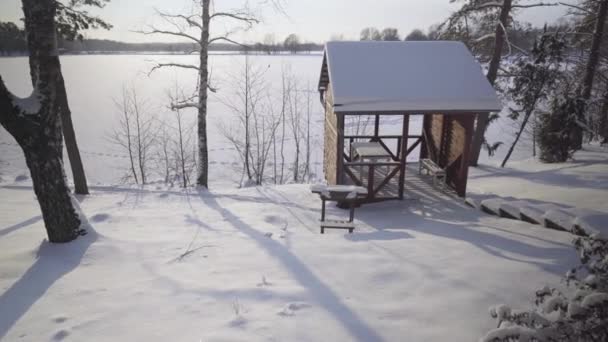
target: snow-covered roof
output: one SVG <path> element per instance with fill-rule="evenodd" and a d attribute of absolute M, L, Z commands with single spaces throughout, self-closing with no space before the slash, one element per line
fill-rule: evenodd
<path fill-rule="evenodd" d="M 485 77 L 479 64 L 462 42 L 443 41 L 421 42 L 353 42 L 337 41 L 326 43 L 319 88 L 323 92 L 328 86 L 332 89 L 335 112 L 411 112 L 486 112 L 499 111 L 502 107 L 495 91 Z"/>

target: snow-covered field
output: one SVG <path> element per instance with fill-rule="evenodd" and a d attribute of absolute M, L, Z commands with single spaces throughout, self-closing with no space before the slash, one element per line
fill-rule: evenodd
<path fill-rule="evenodd" d="M 196 63 L 196 56 L 171 55 L 82 55 L 78 56 L 62 56 L 61 62 L 73 116 L 74 125 L 88 179 L 91 183 L 101 185 L 118 184 L 128 169 L 127 153 L 109 142 L 109 137 L 116 128 L 120 113 L 114 101 L 120 101 L 123 86 L 135 86 L 139 96 L 157 119 L 173 124 L 174 116 L 167 108 L 167 91 L 177 83 L 187 92 L 196 85 L 196 74 L 188 70 L 176 69 L 160 69 L 147 76 L 155 61 L 172 61 L 183 63 Z M 217 128 L 221 125 L 228 125 L 236 119 L 225 103 L 234 101 L 235 83 L 242 71 L 245 61 L 244 55 L 224 54 L 210 55 L 212 83 L 218 90 L 217 94 L 210 93 L 208 117 L 210 158 L 210 186 L 236 186 L 240 183 L 241 169 L 237 153 Z M 314 173 L 321 179 L 322 167 L 323 109 L 318 100 L 316 90 L 322 59 L 321 54 L 299 55 L 253 55 L 249 57 L 253 66 L 260 68 L 268 67 L 264 73 L 268 94 L 276 100 L 280 95 L 282 70 L 288 70 L 297 78 L 299 90 L 312 89 L 312 127 L 311 159 Z M 9 89 L 18 96 L 24 97 L 29 95 L 31 91 L 27 58 L 23 57 L 0 58 L 0 72 Z M 21 170 L 26 166 L 14 140 L 4 129 L 0 129 L 0 163 L 4 163 L 5 177 L 9 170 Z M 492 159 L 482 152 L 482 160 L 492 165 L 500 161 L 512 139 L 511 132 L 515 129 L 511 120 L 505 119 L 490 126 L 489 133 L 491 142 L 501 141 L 505 143 Z M 387 116 L 382 121 L 381 133 L 392 134 L 400 131 L 401 123 Z M 513 156 L 513 160 L 528 158 L 531 153 L 525 137 Z M 411 118 L 410 128 L 415 135 L 420 124 L 420 118 Z M 185 117 L 194 127 L 196 112 L 186 109 Z M 292 148 L 293 144 L 287 143 L 287 149 Z M 416 159 L 416 151 L 410 156 Z M 18 176 L 10 172 L 12 178 Z"/>
<path fill-rule="evenodd" d="M 147 58 L 165 58 L 150 56 L 75 56 L 62 58 L 84 161 L 92 186 L 90 196 L 77 198 L 89 234 L 65 246 L 46 243 L 43 223 L 19 149 L 6 132 L 0 128 L 0 341 L 270 341 L 474 341 L 496 325 L 487 308 L 505 302 L 515 308 L 532 306 L 534 290 L 546 284 L 558 285 L 563 273 L 577 262 L 569 233 L 488 215 L 465 206 L 462 201 L 436 191 L 410 173 L 406 186 L 407 200 L 364 205 L 356 211 L 356 231 L 352 234 L 332 230 L 319 235 L 320 200 L 304 185 L 287 185 L 237 189 L 238 172 L 226 172 L 236 156 L 211 128 L 211 192 L 170 188 L 155 184 L 139 187 L 115 184 L 125 162 L 108 146 L 105 135 L 115 122 L 112 99 L 120 94 L 122 83 L 141 76 Z M 470 171 L 469 192 L 472 196 L 496 196 L 538 201 L 608 213 L 608 152 L 601 147 L 587 146 L 573 161 L 559 165 L 543 165 L 527 159 L 525 143 L 507 169 L 493 167 L 498 159 L 484 159 L 484 165 Z M 258 62 L 271 64 L 270 70 L 280 70 L 282 63 L 292 63 L 292 70 L 315 85 L 320 56 L 260 56 Z M 27 94 L 26 59 L 0 59 L 0 68 L 11 89 L 23 96 Z M 175 78 L 192 82 L 192 75 L 171 72 L 137 80 L 142 91 L 152 100 L 162 98 L 164 87 Z M 213 56 L 215 70 L 229 70 L 239 56 Z M 211 101 L 210 121 L 217 123 L 227 113 L 219 101 Z M 491 129 L 497 139 L 508 140 L 504 121 Z M 320 168 L 320 144 L 312 157 Z M 329 214 L 344 216 L 345 212 L 331 206 Z M 317 138 L 322 138 L 322 121 L 316 122 Z M 390 119 L 382 129 L 391 130 Z"/>
<path fill-rule="evenodd" d="M 303 185 L 217 190 L 212 192 L 178 191 L 152 187 L 140 188 L 95 187 L 92 194 L 78 201 L 90 224 L 89 234 L 68 245 L 48 245 L 32 189 L 24 183 L 2 185 L 0 192 L 0 335 L 7 341 L 84 340 L 107 341 L 127 340 L 138 341 L 251 341 L 262 340 L 285 341 L 353 340 L 366 341 L 473 341 L 495 325 L 486 309 L 499 302 L 529 307 L 533 290 L 549 282 L 555 284 L 576 259 L 567 233 L 493 217 L 468 208 L 445 195 L 429 191 L 424 183 L 409 183 L 409 200 L 366 205 L 357 211 L 357 230 L 351 236 L 340 231 L 318 232 L 319 200 Z M 345 215 L 342 211 L 332 208 L 331 215 Z"/>

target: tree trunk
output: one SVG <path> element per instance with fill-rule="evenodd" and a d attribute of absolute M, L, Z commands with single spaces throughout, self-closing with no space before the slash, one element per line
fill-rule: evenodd
<path fill-rule="evenodd" d="M 604 91 L 604 95 L 600 112 L 600 124 L 599 122 L 600 129 L 601 143 L 604 144 L 608 143 L 608 88 Z"/>
<path fill-rule="evenodd" d="M 581 107 L 577 114 L 579 115 L 578 120 L 585 122 L 584 114 L 586 110 L 588 102 L 591 96 L 593 86 L 594 78 L 599 61 L 601 44 L 604 31 L 605 23 L 608 11 L 608 0 L 603 0 L 598 4 L 597 14 L 593 36 L 592 44 L 586 66 L 583 81 L 580 92 L 582 101 L 580 105 Z M 575 147 L 579 149 L 582 147 L 583 139 L 583 131 L 581 127 L 577 127 L 573 133 L 575 141 Z"/>
<path fill-rule="evenodd" d="M 62 160 L 61 131 L 59 131 L 57 137 L 41 135 L 36 143 L 31 146 L 27 145 L 22 145 L 27 165 L 30 170 L 35 192 L 41 209 L 48 236 L 50 242 L 59 243 L 73 241 L 79 234 L 80 222 L 71 201 L 65 177 Z M 56 142 L 45 144 L 52 140 Z"/>
<path fill-rule="evenodd" d="M 207 110 L 208 67 L 208 50 L 210 18 L 210 0 L 202 0 L 202 19 L 203 23 L 201 33 L 201 46 L 200 57 L 199 80 L 198 130 L 198 149 L 199 161 L 197 179 L 197 185 L 208 188 L 208 157 L 207 134 L 207 124 L 206 120 Z"/>
<path fill-rule="evenodd" d="M 57 3 L 53 0 L 22 0 L 30 57 L 30 65 L 33 69 L 30 74 L 35 84 L 33 95 L 28 99 L 28 106 L 22 106 L 14 101 L 15 97 L 8 91 L 0 76 L 0 123 L 16 140 L 24 152 L 27 165 L 30 170 L 34 188 L 42 213 L 49 241 L 54 243 L 67 242 L 75 239 L 80 233 L 80 221 L 72 203 L 63 168 L 62 155 L 63 150 L 60 113 L 61 103 L 60 95 L 61 91 L 57 86 L 61 77 L 61 72 L 56 43 L 56 33 L 54 20 Z"/>
<path fill-rule="evenodd" d="M 495 37 L 495 41 L 493 54 L 489 64 L 488 71 L 486 76 L 490 84 L 494 85 L 496 79 L 502 56 L 502 51 L 505 39 L 506 30 L 509 24 L 509 18 L 512 7 L 512 0 L 504 0 L 499 17 L 499 22 L 496 26 Z M 469 165 L 473 166 L 477 166 L 486 131 L 489 123 L 489 113 L 482 113 L 477 116 L 477 121 L 471 149 L 471 155 Z"/>
<path fill-rule="evenodd" d="M 79 150 L 73 125 L 64 81 L 62 76 L 58 81 L 58 95 L 61 106 L 61 118 L 63 135 L 74 181 L 75 193 L 80 194 L 89 194 L 86 177 Z"/>
<path fill-rule="evenodd" d="M 530 112 L 526 113 L 519 130 L 514 141 L 510 147 L 506 155 L 501 164 L 501 168 L 502 166 L 504 168 L 521 136 L 530 117 L 532 113 Z"/>

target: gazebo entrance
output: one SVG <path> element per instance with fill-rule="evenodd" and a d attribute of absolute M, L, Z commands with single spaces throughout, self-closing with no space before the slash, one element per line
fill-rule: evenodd
<path fill-rule="evenodd" d="M 412 171 L 407 169 L 408 159 L 414 160 L 429 159 L 446 171 L 446 184 L 460 196 L 464 196 L 468 172 L 467 163 L 473 129 L 474 114 L 457 114 L 453 115 L 443 114 L 373 114 L 374 120 L 373 134 L 345 133 L 345 123 L 349 117 L 362 114 L 337 114 L 335 122 L 326 117 L 325 139 L 326 143 L 325 149 L 336 148 L 336 154 L 343 156 L 334 163 L 329 158 L 324 161 L 324 173 L 331 184 L 351 184 L 365 187 L 368 192 L 365 202 L 371 202 L 395 199 L 403 199 L 405 190 L 405 173 Z M 396 119 L 401 118 L 401 134 L 380 134 L 380 127 L 384 118 Z M 417 134 L 411 134 L 410 129 L 410 117 L 423 117 L 422 130 Z M 337 144 L 331 147 L 327 143 L 335 140 Z M 419 146 L 418 156 L 412 156 Z"/>

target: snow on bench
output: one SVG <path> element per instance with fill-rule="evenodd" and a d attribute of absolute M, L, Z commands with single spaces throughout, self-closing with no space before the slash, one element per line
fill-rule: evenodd
<path fill-rule="evenodd" d="M 442 179 L 442 187 L 447 187 L 447 180 L 446 171 L 440 167 L 433 161 L 430 159 L 422 158 L 419 163 L 419 172 L 421 175 L 423 168 L 428 174 L 432 175 L 433 179 L 433 185 L 436 186 L 439 179 Z"/>
<path fill-rule="evenodd" d="M 354 224 L 354 211 L 356 200 L 367 196 L 367 189 L 359 186 L 347 185 L 329 185 L 315 184 L 310 187 L 312 193 L 319 194 L 322 202 L 322 207 L 320 223 L 320 230 L 321 234 L 324 234 L 325 228 L 345 229 L 352 233 L 355 227 Z M 337 202 L 348 203 L 350 210 L 348 220 L 334 220 L 326 219 L 326 201 L 333 201 Z"/>

